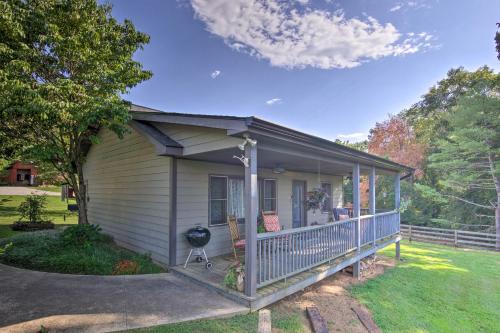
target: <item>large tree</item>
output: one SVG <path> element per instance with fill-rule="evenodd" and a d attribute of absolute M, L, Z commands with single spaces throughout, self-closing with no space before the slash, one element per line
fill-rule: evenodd
<path fill-rule="evenodd" d="M 476 90 L 459 99 L 453 113 L 446 117 L 450 127 L 449 133 L 446 138 L 437 142 L 437 151 L 430 156 L 430 167 L 437 170 L 441 175 L 440 181 L 444 194 L 460 202 L 464 205 L 473 207 L 480 210 L 484 214 L 495 215 L 497 239 L 497 249 L 500 250 L 500 130 L 500 99 L 498 90 L 492 90 L 479 85 Z M 470 200 L 470 194 L 476 192 L 480 195 L 474 200 Z"/>
<path fill-rule="evenodd" d="M 429 147 L 433 147 L 438 138 L 445 138 L 449 129 L 448 118 L 448 114 L 452 113 L 458 99 L 472 90 L 479 84 L 492 90 L 500 84 L 500 76 L 487 66 L 484 66 L 475 71 L 468 71 L 461 67 L 449 70 L 446 77 L 430 88 L 428 92 L 422 96 L 421 100 L 416 103 L 406 110 L 402 111 L 401 117 L 405 119 L 413 129 L 419 141 Z"/>
<path fill-rule="evenodd" d="M 422 143 L 418 142 L 415 134 L 412 128 L 404 118 L 400 116 L 391 116 L 388 120 L 380 123 L 376 123 L 375 127 L 370 130 L 368 145 L 368 152 L 414 168 L 416 169 L 415 174 L 419 178 L 422 174 L 422 166 L 425 155 L 425 147 Z"/>
<path fill-rule="evenodd" d="M 87 196 L 83 168 L 86 150 L 91 143 L 98 143 L 97 131 L 102 128 L 108 128 L 121 137 L 127 130 L 130 103 L 123 100 L 121 94 L 127 93 L 130 88 L 151 77 L 151 73 L 142 69 L 141 63 L 133 60 L 134 53 L 150 41 L 148 36 L 136 30 L 131 21 L 117 22 L 111 15 L 111 5 L 98 5 L 97 0 L 5 0 L 0 3 L 0 103 L 0 138 L 11 138 L 23 151 L 23 155 L 52 163 L 75 190 L 79 211 L 79 223 L 87 223 Z"/>

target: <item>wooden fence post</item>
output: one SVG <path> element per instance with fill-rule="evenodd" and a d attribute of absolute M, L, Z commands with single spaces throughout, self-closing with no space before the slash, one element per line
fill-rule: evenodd
<path fill-rule="evenodd" d="M 458 234 L 457 230 L 454 230 L 454 246 L 457 247 L 458 245 Z"/>
<path fill-rule="evenodd" d="M 413 226 L 409 225 L 409 242 L 413 241 L 412 240 L 412 227 Z"/>

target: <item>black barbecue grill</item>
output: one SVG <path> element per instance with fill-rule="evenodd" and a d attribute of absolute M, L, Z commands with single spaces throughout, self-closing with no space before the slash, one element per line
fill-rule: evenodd
<path fill-rule="evenodd" d="M 185 234 L 185 236 L 188 242 L 192 247 L 187 258 L 184 267 L 185 269 L 192 255 L 196 255 L 196 262 L 201 263 L 205 258 L 206 264 L 206 268 L 208 269 L 212 267 L 212 264 L 209 260 L 206 253 L 204 248 L 210 240 L 211 235 L 209 229 L 198 226 L 188 230 Z"/>

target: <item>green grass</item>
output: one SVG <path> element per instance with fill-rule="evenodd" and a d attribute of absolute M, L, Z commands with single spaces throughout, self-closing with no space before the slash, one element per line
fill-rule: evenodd
<path fill-rule="evenodd" d="M 216 333 L 248 333 L 257 332 L 258 318 L 258 313 L 255 312 L 243 315 L 239 315 L 229 318 L 224 319 L 204 320 L 193 321 L 181 323 L 165 325 L 149 328 L 130 330 L 125 332 L 144 333 L 189 333 L 193 332 Z M 301 321 L 298 314 L 286 314 L 272 311 L 272 324 L 273 332 L 277 331 L 282 332 L 298 333 L 303 331 Z"/>
<path fill-rule="evenodd" d="M 377 324 L 385 332 L 500 332 L 500 322 L 498 318 L 500 311 L 500 254 L 492 252 L 456 249 L 450 247 L 418 243 L 403 242 L 401 250 L 403 260 L 397 267 L 387 270 L 383 275 L 350 289 L 351 294 L 370 309 Z M 138 333 L 201 332 L 257 332 L 257 314 L 253 313 L 226 319 L 202 320 L 129 331 Z M 273 331 L 286 332 L 302 332 L 301 317 L 303 313 L 281 313 L 277 310 L 272 310 L 272 321 Z M 394 256 L 395 250 L 393 246 L 379 252 L 380 256 Z"/>
<path fill-rule="evenodd" d="M 163 272 L 162 268 L 154 264 L 148 256 L 137 254 L 116 246 L 108 236 L 98 236 L 99 240 L 94 240 L 82 245 L 74 241 L 69 242 L 62 239 L 57 231 L 41 231 L 37 232 L 26 232 L 0 241 L 0 247 L 8 246 L 0 258 L 0 262 L 17 267 L 42 271 L 76 274 L 111 275 L 115 273 L 116 265 L 123 260 L 137 262 L 137 270 L 129 273 L 146 274 Z"/>
<path fill-rule="evenodd" d="M 500 314 L 500 253 L 481 251 L 457 249 L 443 246 L 420 243 L 411 243 L 403 242 L 401 248 L 403 262 L 393 269 L 389 270 L 377 278 L 352 288 L 350 293 L 370 309 L 376 322 L 384 332 L 500 332 L 500 322 L 498 318 Z M 380 252 L 381 255 L 394 256 L 394 245 Z"/>
<path fill-rule="evenodd" d="M 20 216 L 17 211 L 19 204 L 24 201 L 25 196 L 8 196 L 2 195 L 0 198 L 0 239 L 12 236 L 18 233 L 10 229 L 10 224 L 20 219 Z M 60 225 L 68 225 L 77 223 L 77 214 L 67 211 L 67 202 L 62 202 L 59 197 L 51 196 L 47 196 L 46 219 L 50 220 L 54 223 Z"/>

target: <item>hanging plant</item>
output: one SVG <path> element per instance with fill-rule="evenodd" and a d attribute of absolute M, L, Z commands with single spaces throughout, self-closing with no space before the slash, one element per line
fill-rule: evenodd
<path fill-rule="evenodd" d="M 316 188 L 306 193 L 307 194 L 305 202 L 306 208 L 309 212 L 309 210 L 313 210 L 313 214 L 314 213 L 318 210 L 323 208 L 329 196 L 323 189 L 319 188 Z"/>

